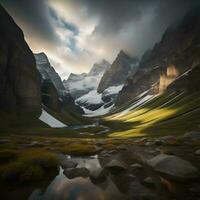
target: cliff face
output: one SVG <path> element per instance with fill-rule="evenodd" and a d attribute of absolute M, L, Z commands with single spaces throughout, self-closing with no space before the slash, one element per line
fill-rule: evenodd
<path fill-rule="evenodd" d="M 37 68 L 39 71 L 41 75 L 43 80 L 47 80 L 47 79 L 51 80 L 51 81 L 55 87 L 59 94 L 60 95 L 62 95 L 65 90 L 64 86 L 61 79 L 59 75 L 51 65 L 49 61 L 47 55 L 46 57 L 45 53 L 37 53 L 39 54 L 34 54 L 36 61 Z"/>
<path fill-rule="evenodd" d="M 136 58 L 132 58 L 125 53 L 124 51 L 120 51 L 120 52 L 117 57 L 108 70 L 106 70 L 99 84 L 98 89 L 97 88 L 98 93 L 101 93 L 106 89 L 113 86 L 118 86 L 124 84 L 124 83 L 130 74 L 137 70 L 137 65 L 138 61 Z"/>
<path fill-rule="evenodd" d="M 51 65 L 49 61 L 47 56 L 43 53 L 38 53 L 40 54 L 35 54 L 36 62 L 37 67 L 41 75 L 41 87 L 42 103 L 47 107 L 52 110 L 57 112 L 70 113 L 78 113 L 82 115 L 83 111 L 79 106 L 75 105 L 75 103 L 72 97 L 64 87 L 63 83 L 59 75 Z"/>
<path fill-rule="evenodd" d="M 0 33 L 0 109 L 8 111 L 33 112 L 37 111 L 40 112 L 41 105 L 40 84 L 40 76 L 36 68 L 35 60 L 33 54 L 24 39 L 23 31 L 17 26 L 13 20 L 5 10 L 0 6 L 0 28 L 1 26 Z"/>
<path fill-rule="evenodd" d="M 179 23 L 175 24 L 167 29 L 162 38 L 160 42 L 156 44 L 152 50 L 145 53 L 140 62 L 139 69 L 136 74 L 131 77 L 126 83 L 124 87 L 118 96 L 117 105 L 122 104 L 126 101 L 132 99 L 140 93 L 151 89 L 155 91 L 160 92 L 164 91 L 171 82 L 178 76 L 179 76 L 196 65 L 200 63 L 200 9 L 197 8 L 186 15 Z M 173 66 L 174 73 L 170 78 L 168 71 Z M 156 84 L 158 89 L 154 90 Z M 154 69 L 157 72 L 153 73 Z"/>

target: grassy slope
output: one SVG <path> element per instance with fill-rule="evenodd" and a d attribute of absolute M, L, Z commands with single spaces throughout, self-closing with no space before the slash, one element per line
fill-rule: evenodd
<path fill-rule="evenodd" d="M 110 132 L 110 136 L 125 137 L 130 137 L 146 135 L 154 136 L 158 135 L 181 134 L 187 131 L 192 130 L 199 130 L 200 120 L 200 93 L 194 93 L 190 94 L 182 93 L 181 94 L 175 93 L 165 93 L 161 95 L 154 98 L 140 107 L 135 108 L 124 115 L 118 117 L 118 113 L 114 113 L 111 115 L 103 118 L 105 124 L 106 124 L 112 128 L 112 131 Z M 129 106 L 127 105 L 120 107 L 119 110 L 124 110 Z"/>
<path fill-rule="evenodd" d="M 72 130 L 67 130 L 64 128 L 52 128 L 47 125 L 39 120 L 38 117 L 39 119 L 40 114 L 14 114 L 4 112 L 0 112 L 0 133 L 1 135 L 12 134 L 23 134 L 42 135 L 46 136 L 59 134 L 59 136 L 68 136 L 72 137 L 74 134 L 75 138 L 78 133 L 78 131 Z M 75 115 L 77 114 L 58 113 L 48 109 L 46 109 L 47 112 L 65 124 L 69 126 L 87 124 L 91 124 L 92 120 L 81 116 Z"/>

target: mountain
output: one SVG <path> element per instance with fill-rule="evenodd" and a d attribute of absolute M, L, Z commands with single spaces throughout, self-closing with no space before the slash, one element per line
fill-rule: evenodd
<path fill-rule="evenodd" d="M 103 59 L 99 62 L 94 64 L 89 73 L 75 74 L 70 74 L 69 78 L 68 79 L 63 81 L 65 87 L 70 93 L 74 98 L 77 104 L 81 106 L 84 110 L 86 112 L 88 112 L 93 111 L 98 109 L 104 105 L 104 101 L 102 99 L 102 95 L 97 93 L 97 89 L 99 82 L 105 71 L 105 70 L 109 68 L 110 66 L 109 62 Z"/>
<path fill-rule="evenodd" d="M 39 54 L 34 54 L 36 60 L 37 68 L 39 71 L 41 75 L 43 80 L 47 80 L 47 79 L 51 80 L 53 84 L 57 90 L 60 96 L 61 95 L 65 92 L 65 89 L 61 79 L 59 75 L 51 65 L 47 57 L 44 53 L 37 53 Z"/>
<path fill-rule="evenodd" d="M 17 25 L 14 21 L 4 9 L 0 5 L 0 25 L 1 29 L 0 34 L 0 93 L 0 107 L 1 111 L 9 111 L 13 113 L 23 113 L 21 112 L 30 113 L 37 113 L 38 116 L 41 111 L 40 76 L 36 68 L 34 56 L 32 52 L 26 42 L 22 31 Z"/>
<path fill-rule="evenodd" d="M 121 50 L 112 64 L 110 68 L 106 70 L 102 77 L 97 90 L 99 94 L 100 93 L 101 93 L 106 89 L 110 87 L 115 86 L 123 85 L 129 75 L 134 74 L 137 70 L 138 64 L 138 60 L 137 58 L 133 58 L 128 55 L 122 50 Z"/>
<path fill-rule="evenodd" d="M 99 82 L 105 70 L 109 68 L 110 67 L 110 63 L 104 59 L 99 62 L 94 64 L 89 73 L 75 74 L 71 73 L 68 79 L 63 81 L 63 83 L 65 87 L 69 92 L 70 90 L 71 95 L 76 99 L 88 93 L 89 91 L 94 90 L 98 87 Z"/>
<path fill-rule="evenodd" d="M 37 53 L 39 54 L 35 54 L 36 64 L 37 68 L 39 71 L 41 75 L 41 81 L 42 85 L 41 87 L 42 97 L 42 101 L 44 105 L 50 109 L 51 109 L 58 112 L 69 113 L 76 113 L 83 114 L 83 111 L 79 106 L 75 105 L 75 103 L 72 97 L 68 91 L 66 91 L 66 90 L 61 79 L 59 75 L 51 65 L 49 61 L 47 56 L 43 53 Z"/>
<path fill-rule="evenodd" d="M 176 78 L 184 73 L 200 62 L 200 21 L 200 9 L 197 8 L 186 14 L 184 18 L 175 24 L 169 27 L 164 34 L 160 42 L 155 45 L 152 50 L 146 52 L 143 56 L 141 60 L 139 65 L 139 69 L 136 74 L 135 74 L 127 80 L 125 85 L 119 94 L 117 100 L 116 104 L 120 105 L 135 97 L 141 93 L 147 91 L 147 90 L 152 93 L 160 93 L 164 91 L 170 83 L 172 83 Z"/>

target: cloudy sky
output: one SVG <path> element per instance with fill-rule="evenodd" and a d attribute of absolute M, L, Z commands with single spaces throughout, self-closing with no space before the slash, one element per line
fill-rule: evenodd
<path fill-rule="evenodd" d="M 159 40 L 161 36 L 167 27 L 179 19 L 190 9 L 198 4 L 200 0 L 108 0 L 0 0 L 1 3 L 7 10 L 24 32 L 26 40 L 31 48 L 33 52 L 37 53 L 42 51 L 47 54 L 52 64 L 63 78 L 66 78 L 70 72 L 77 73 L 87 72 L 91 67 L 93 63 L 103 58 L 111 62 L 113 61 L 119 51 L 123 49 L 131 55 L 141 56 L 145 50 L 152 47 L 155 42 Z"/>

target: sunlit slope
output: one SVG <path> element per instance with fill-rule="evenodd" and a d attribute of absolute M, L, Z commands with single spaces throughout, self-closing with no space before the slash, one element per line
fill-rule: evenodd
<path fill-rule="evenodd" d="M 191 94 L 182 92 L 183 93 L 167 93 L 167 92 L 158 96 L 152 96 L 144 102 L 138 105 L 138 101 L 143 101 L 144 97 L 139 100 L 135 100 L 135 102 L 130 102 L 126 105 L 121 107 L 114 113 L 104 118 L 104 123 L 111 127 L 112 131 L 109 136 L 131 137 L 133 136 L 150 135 L 152 136 L 170 134 L 180 134 L 190 130 L 198 130 L 200 123 L 200 92 Z M 132 109 L 129 108 L 132 107 Z"/>

